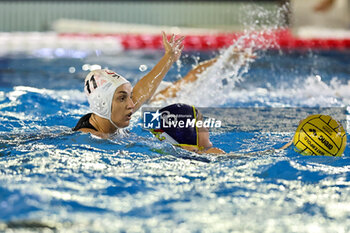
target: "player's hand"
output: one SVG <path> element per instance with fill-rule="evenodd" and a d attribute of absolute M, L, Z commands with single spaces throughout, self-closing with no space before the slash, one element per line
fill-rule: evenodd
<path fill-rule="evenodd" d="M 163 41 L 163 45 L 165 50 L 165 54 L 169 55 L 172 61 L 174 62 L 180 58 L 184 46 L 182 43 L 185 37 L 183 36 L 177 39 L 174 38 L 176 37 L 173 33 L 169 41 L 168 40 L 166 35 L 165 32 L 162 32 Z"/>

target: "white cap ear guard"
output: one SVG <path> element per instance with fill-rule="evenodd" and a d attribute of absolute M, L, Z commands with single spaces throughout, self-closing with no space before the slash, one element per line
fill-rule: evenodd
<path fill-rule="evenodd" d="M 92 71 L 86 76 L 85 81 L 85 86 L 84 91 L 87 96 L 91 111 L 95 114 L 103 118 L 110 120 L 113 125 L 116 126 L 111 119 L 111 113 L 113 96 L 116 89 L 120 86 L 126 83 L 130 83 L 126 79 L 121 76 L 113 71 L 105 69 L 97 70 Z"/>

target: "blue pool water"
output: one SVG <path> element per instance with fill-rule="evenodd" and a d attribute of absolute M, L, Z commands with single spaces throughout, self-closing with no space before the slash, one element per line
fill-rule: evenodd
<path fill-rule="evenodd" d="M 88 106 L 83 91 L 83 81 L 87 71 L 82 70 L 82 66 L 96 64 L 116 71 L 134 83 L 148 71 L 140 71 L 140 65 L 146 65 L 150 69 L 161 56 L 160 51 L 127 51 L 113 56 L 61 50 L 57 51 L 39 51 L 29 55 L 19 54 L 0 57 L 0 231 L 11 232 L 15 231 L 104 232 L 350 232 L 350 149 L 348 143 L 343 157 L 301 156 L 291 148 L 284 151 L 274 150 L 290 140 L 294 132 L 285 129 L 277 123 L 284 120 L 286 115 L 278 114 L 274 130 L 237 130 L 237 125 L 228 121 L 224 129 L 211 132 L 211 138 L 215 146 L 230 153 L 224 156 L 196 155 L 158 141 L 142 129 L 140 113 L 134 114 L 128 136 L 116 136 L 110 140 L 104 140 L 70 130 L 82 115 L 88 113 Z M 226 50 L 217 64 L 201 77 L 201 82 L 185 87 L 178 97 L 156 105 L 181 102 L 203 107 L 222 107 L 228 109 L 240 107 L 292 108 L 297 116 L 297 109 L 308 107 L 347 108 L 350 104 L 350 51 L 257 51 L 257 58 L 236 64 L 227 61 L 227 57 L 232 51 Z M 171 69 L 165 80 L 173 81 L 184 75 L 196 62 L 216 56 L 218 51 L 184 52 L 181 62 Z M 291 117 L 290 124 L 295 128 L 301 118 Z M 228 119 L 245 118 L 222 113 L 221 118 Z"/>

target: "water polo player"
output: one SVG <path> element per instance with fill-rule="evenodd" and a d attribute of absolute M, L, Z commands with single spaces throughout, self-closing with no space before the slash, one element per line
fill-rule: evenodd
<path fill-rule="evenodd" d="M 163 31 L 163 45 L 165 50 L 165 54 L 161 59 L 149 73 L 136 83 L 134 89 L 129 82 L 119 74 L 109 70 L 96 70 L 89 73 L 85 80 L 85 93 L 87 96 L 91 112 L 81 118 L 73 130 L 76 131 L 88 132 L 103 138 L 107 138 L 109 134 L 115 133 L 118 128 L 123 128 L 129 125 L 131 115 L 143 105 L 147 101 L 151 98 L 162 80 L 175 61 L 179 59 L 183 48 L 182 41 L 184 40 L 184 36 L 176 40 L 174 34 L 169 41 Z"/>
<path fill-rule="evenodd" d="M 197 121 L 203 121 L 203 117 L 199 110 L 192 106 L 184 104 L 173 104 L 162 108 L 158 111 L 160 115 L 159 122 L 160 123 L 159 128 L 150 129 L 151 133 L 155 136 L 162 141 L 164 140 L 176 146 L 179 146 L 187 150 L 199 153 L 213 153 L 219 154 L 226 153 L 220 149 L 212 147 L 213 146 L 210 140 L 209 135 L 209 129 L 205 127 L 197 127 Z M 187 122 L 192 122 L 195 124 L 187 124 Z"/>

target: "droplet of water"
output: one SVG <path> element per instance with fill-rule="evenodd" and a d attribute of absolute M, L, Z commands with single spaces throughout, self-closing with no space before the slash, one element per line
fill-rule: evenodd
<path fill-rule="evenodd" d="M 318 82 L 321 82 L 322 80 L 322 79 L 320 75 L 316 75 L 315 77 Z"/>
<path fill-rule="evenodd" d="M 76 70 L 75 67 L 69 67 L 69 73 L 75 73 Z"/>
<path fill-rule="evenodd" d="M 82 70 L 87 71 L 89 70 L 90 66 L 89 64 L 85 64 L 82 66 Z"/>
<path fill-rule="evenodd" d="M 148 69 L 147 65 L 143 64 L 139 66 L 139 70 L 142 72 L 146 71 Z"/>
<path fill-rule="evenodd" d="M 101 69 L 101 66 L 96 64 L 90 66 L 90 71 L 98 70 Z"/>
<path fill-rule="evenodd" d="M 177 70 L 179 73 L 181 71 L 182 63 L 180 59 L 179 58 L 176 62 Z"/>

